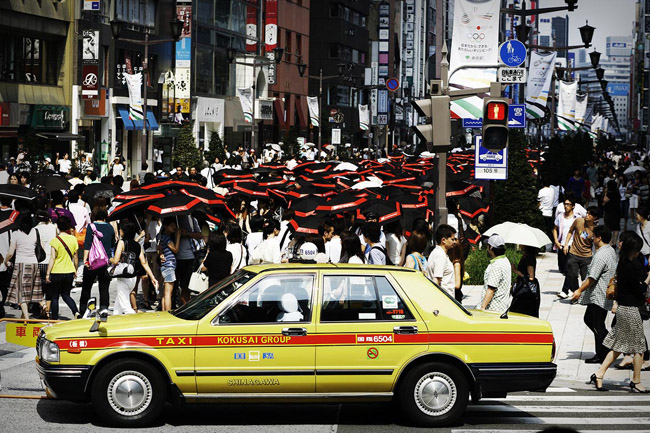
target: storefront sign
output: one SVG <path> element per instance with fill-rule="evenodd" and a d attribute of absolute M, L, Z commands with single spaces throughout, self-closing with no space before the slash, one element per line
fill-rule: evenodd
<path fill-rule="evenodd" d="M 99 97 L 96 99 L 88 100 L 84 101 L 84 115 L 87 117 L 93 116 L 94 117 L 107 117 L 107 97 L 105 89 L 101 89 L 99 93 Z"/>
<path fill-rule="evenodd" d="M 273 101 L 258 100 L 259 106 L 257 116 L 258 114 L 258 119 L 263 120 L 273 120 L 273 113 L 274 115 L 273 106 Z"/>
<path fill-rule="evenodd" d="M 32 127 L 42 129 L 65 129 L 69 116 L 69 107 L 62 106 L 35 105 L 33 110 L 31 123 Z"/>
<path fill-rule="evenodd" d="M 10 126 L 11 124 L 11 103 L 7 102 L 0 102 L 0 126 Z"/>
<path fill-rule="evenodd" d="M 82 56 L 84 64 L 97 64 L 99 60 L 99 30 L 83 30 L 83 49 Z"/>
<path fill-rule="evenodd" d="M 99 72 L 99 68 L 97 64 L 84 64 L 82 67 L 82 99 L 94 99 L 98 98 L 99 90 L 99 80 L 98 76 Z"/>
<path fill-rule="evenodd" d="M 196 119 L 200 122 L 208 122 L 223 123 L 224 121 L 225 99 L 197 97 Z"/>
<path fill-rule="evenodd" d="M 191 37 L 187 37 L 183 38 L 176 42 L 176 68 L 191 68 Z"/>
<path fill-rule="evenodd" d="M 177 6 L 177 16 L 179 20 L 183 21 L 184 24 L 183 29 L 181 34 L 181 38 L 187 37 L 191 37 L 192 6 Z"/>

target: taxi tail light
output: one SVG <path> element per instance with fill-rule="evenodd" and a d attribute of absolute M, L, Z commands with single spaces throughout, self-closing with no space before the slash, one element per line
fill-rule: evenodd
<path fill-rule="evenodd" d="M 556 354 L 556 343 L 554 338 L 553 340 L 552 349 L 551 358 L 551 362 L 553 362 L 555 358 Z"/>

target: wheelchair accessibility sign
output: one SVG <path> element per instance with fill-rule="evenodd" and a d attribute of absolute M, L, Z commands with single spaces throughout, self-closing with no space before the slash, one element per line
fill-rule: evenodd
<path fill-rule="evenodd" d="M 475 149 L 475 179 L 486 180 L 507 180 L 508 176 L 508 161 L 507 148 L 494 152 L 482 147 L 482 136 L 476 136 Z"/>

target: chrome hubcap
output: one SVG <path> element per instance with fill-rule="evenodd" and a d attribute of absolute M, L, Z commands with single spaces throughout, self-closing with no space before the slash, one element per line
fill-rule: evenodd
<path fill-rule="evenodd" d="M 124 371 L 115 376 L 109 384 L 107 392 L 108 400 L 110 405 L 117 413 L 128 416 L 132 416 L 140 414 L 150 405 L 152 398 L 152 387 L 147 377 L 137 371 Z"/>
<path fill-rule="evenodd" d="M 455 384 L 451 378 L 444 373 L 436 372 L 425 374 L 417 383 L 414 390 L 414 395 L 416 403 L 420 410 L 426 414 L 432 416 L 440 416 L 450 411 L 453 407 L 457 399 L 457 390 Z"/>

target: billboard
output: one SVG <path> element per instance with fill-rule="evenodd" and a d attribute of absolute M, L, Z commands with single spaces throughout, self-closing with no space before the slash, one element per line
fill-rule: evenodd
<path fill-rule="evenodd" d="M 629 94 L 630 87 L 629 83 L 609 83 L 607 86 L 607 90 L 610 95 L 613 96 L 628 96 Z"/>

